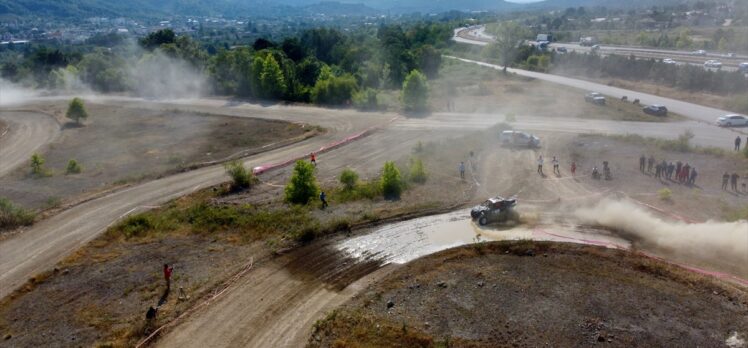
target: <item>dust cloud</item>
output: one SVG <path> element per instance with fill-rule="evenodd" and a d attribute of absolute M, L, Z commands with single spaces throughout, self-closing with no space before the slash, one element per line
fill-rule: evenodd
<path fill-rule="evenodd" d="M 208 91 L 208 81 L 204 74 L 184 60 L 170 57 L 157 50 L 152 53 L 148 52 L 141 55 L 137 62 L 129 62 L 128 77 L 132 83 L 131 88 L 137 96 L 158 99 L 182 99 L 197 98 L 205 95 Z"/>
<path fill-rule="evenodd" d="M 736 222 L 709 222 L 688 224 L 681 222 L 668 222 L 657 217 L 628 201 L 604 200 L 595 205 L 576 209 L 573 214 L 584 224 L 601 226 L 632 242 L 636 246 L 688 263 L 707 266 L 717 266 L 721 269 L 725 268 L 743 277 L 748 276 L 748 221 L 743 220 Z"/>
<path fill-rule="evenodd" d="M 31 99 L 35 98 L 38 94 L 37 92 L 12 83 L 4 79 L 0 78 L 0 106 L 8 106 L 13 105 L 22 104 L 26 102 Z"/>

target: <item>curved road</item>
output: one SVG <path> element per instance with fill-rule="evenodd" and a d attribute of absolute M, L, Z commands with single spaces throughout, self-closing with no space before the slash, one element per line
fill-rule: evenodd
<path fill-rule="evenodd" d="M 60 126 L 55 119 L 47 115 L 33 112 L 11 111 L 0 111 L 0 120 L 8 125 L 8 129 L 2 134 L 0 134 L 0 176 L 4 176 L 17 167 L 28 161 L 32 154 L 48 143 L 55 139 L 60 133 Z"/>
<path fill-rule="evenodd" d="M 136 210 L 163 203 L 206 186 L 217 184 L 227 180 L 223 165 L 216 165 L 178 174 L 127 188 L 81 204 L 40 222 L 27 230 L 0 241 L 0 297 L 4 297 L 33 275 L 52 268 L 55 263 L 101 233 L 110 225 L 126 214 Z M 244 162 L 251 167 L 282 162 L 292 158 L 304 157 L 309 153 L 349 135 L 374 126 L 386 124 L 394 115 L 371 113 L 357 113 L 352 117 L 351 112 L 345 111 L 303 107 L 273 107 L 265 108 L 249 105 L 228 106 L 235 115 L 291 120 L 319 125 L 329 130 L 327 134 L 315 137 L 290 146 L 249 157 Z M 205 101 L 200 105 L 190 105 L 189 109 L 194 110 L 213 105 L 225 106 L 226 101 Z M 183 107 L 184 105 L 174 104 L 167 107 Z M 163 103 L 154 107 L 166 107 Z"/>

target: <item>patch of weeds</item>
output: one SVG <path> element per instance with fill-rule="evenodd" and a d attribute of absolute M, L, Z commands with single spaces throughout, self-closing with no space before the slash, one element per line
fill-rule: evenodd
<path fill-rule="evenodd" d="M 741 220 L 748 220 L 748 205 L 746 205 L 742 207 L 741 208 L 729 210 L 725 215 L 725 219 L 730 222 L 733 222 Z"/>
<path fill-rule="evenodd" d="M 667 201 L 671 201 L 672 197 L 672 191 L 668 188 L 664 188 L 657 191 L 660 200 Z"/>
<path fill-rule="evenodd" d="M 18 228 L 16 227 L 27 226 L 33 224 L 36 215 L 32 212 L 16 205 L 6 198 L 0 197 L 0 230 Z"/>
<path fill-rule="evenodd" d="M 636 134 L 616 135 L 610 135 L 608 136 L 614 139 L 630 143 L 638 144 L 642 144 L 646 146 L 654 147 L 664 151 L 669 151 L 685 153 L 692 153 L 710 155 L 720 157 L 732 156 L 733 154 L 720 148 L 695 146 L 689 143 L 694 136 L 691 131 L 686 131 L 674 139 L 664 139 L 649 137 L 645 137 Z"/>

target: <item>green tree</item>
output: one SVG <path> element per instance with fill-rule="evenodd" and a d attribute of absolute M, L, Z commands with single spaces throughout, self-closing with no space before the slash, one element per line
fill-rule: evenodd
<path fill-rule="evenodd" d="M 384 165 L 380 180 L 381 189 L 386 199 L 399 199 L 404 187 L 404 183 L 401 176 L 399 169 L 395 166 L 394 162 L 388 161 Z"/>
<path fill-rule="evenodd" d="M 410 172 L 409 178 L 412 182 L 419 183 L 425 183 L 427 179 L 427 174 L 425 168 L 421 159 L 415 158 L 416 159 L 411 159 Z"/>
<path fill-rule="evenodd" d="M 371 88 L 367 88 L 363 90 L 353 94 L 353 103 L 356 108 L 360 110 L 376 110 L 380 108 L 378 97 L 378 93 L 376 89 Z"/>
<path fill-rule="evenodd" d="M 516 22 L 508 21 L 504 21 L 499 24 L 494 34 L 495 38 L 495 42 L 487 46 L 486 51 L 489 56 L 495 57 L 499 57 L 504 72 L 506 72 L 508 67 L 513 64 L 517 56 L 519 49 L 527 35 L 527 30 Z"/>
<path fill-rule="evenodd" d="M 302 160 L 298 160 L 294 167 L 291 179 L 285 188 L 285 200 L 290 203 L 297 204 L 307 204 L 319 194 L 319 190 L 314 173 L 314 167 L 311 163 Z"/>
<path fill-rule="evenodd" d="M 233 161 L 225 164 L 225 169 L 227 173 L 232 178 L 231 189 L 234 191 L 250 188 L 255 179 L 252 171 L 245 167 L 241 162 L 237 161 Z"/>
<path fill-rule="evenodd" d="M 428 84 L 424 75 L 417 70 L 413 70 L 406 76 L 402 89 L 402 100 L 404 108 L 407 111 L 423 112 L 427 110 L 427 105 L 429 93 L 428 90 Z"/>
<path fill-rule="evenodd" d="M 359 177 L 357 173 L 353 169 L 345 168 L 341 173 L 339 177 L 339 182 L 344 185 L 345 190 L 350 190 L 354 189 L 358 181 Z"/>
<path fill-rule="evenodd" d="M 338 77 L 321 73 L 320 76 L 311 92 L 311 98 L 314 103 L 328 105 L 338 105 L 345 104 L 351 101 L 353 94 L 357 88 L 357 84 L 355 78 L 348 73 Z M 326 69 L 322 69 L 323 73 Z"/>
<path fill-rule="evenodd" d="M 176 42 L 176 36 L 173 30 L 169 29 L 163 29 L 158 31 L 150 33 L 145 37 L 140 40 L 140 44 L 147 49 L 151 49 L 156 48 L 164 44 L 170 44 Z"/>
<path fill-rule="evenodd" d="M 66 169 L 66 173 L 69 174 L 77 174 L 81 172 L 82 171 L 82 167 L 80 165 L 76 160 L 72 159 L 68 162 Z"/>
<path fill-rule="evenodd" d="M 263 60 L 261 70 L 259 74 L 259 83 L 261 90 L 261 96 L 268 98 L 279 98 L 283 96 L 287 88 L 283 73 L 279 64 L 273 56 L 272 54 L 267 54 Z"/>
<path fill-rule="evenodd" d="M 32 174 L 37 175 L 44 175 L 45 172 L 44 167 L 45 160 L 42 156 L 36 153 L 34 153 L 31 157 L 31 170 Z"/>
<path fill-rule="evenodd" d="M 75 96 L 70 103 L 66 113 L 66 117 L 71 119 L 75 121 L 76 123 L 81 124 L 82 120 L 88 119 L 88 114 L 85 107 L 83 100 Z"/>

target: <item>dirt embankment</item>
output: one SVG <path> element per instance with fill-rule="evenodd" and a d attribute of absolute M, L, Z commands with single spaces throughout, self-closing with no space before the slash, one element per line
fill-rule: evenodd
<path fill-rule="evenodd" d="M 745 342 L 748 331 L 748 292 L 659 262 L 622 251 L 586 246 L 521 241 L 489 243 L 452 249 L 416 260 L 394 271 L 316 324 L 309 342 L 309 347 L 354 346 L 397 347 L 432 346 L 487 347 L 589 346 L 599 344 L 622 347 L 641 346 L 723 346 L 728 342 Z"/>

